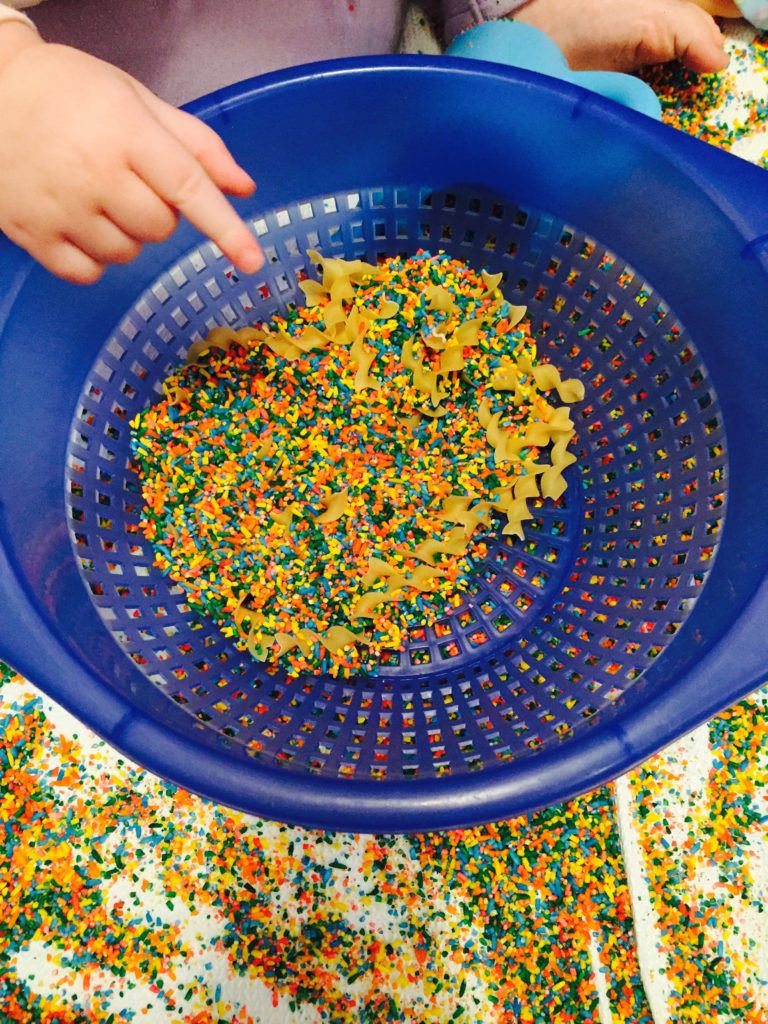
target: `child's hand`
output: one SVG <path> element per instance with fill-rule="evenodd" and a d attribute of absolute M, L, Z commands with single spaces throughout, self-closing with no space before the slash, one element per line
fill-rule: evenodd
<path fill-rule="evenodd" d="M 78 50 L 43 42 L 32 29 L 20 23 L 3 23 L 0 32 L 0 229 L 55 274 L 77 283 L 95 282 L 109 263 L 127 263 L 138 254 L 144 242 L 165 240 L 174 230 L 180 213 L 211 238 L 243 272 L 255 272 L 264 260 L 258 243 L 221 192 L 243 197 L 250 195 L 256 185 L 238 165 L 217 135 L 199 120 L 164 103 L 125 73 Z"/>
<path fill-rule="evenodd" d="M 632 71 L 644 65 L 664 62 L 677 58 L 697 72 L 711 72 L 724 69 L 728 62 L 723 50 L 723 37 L 710 13 L 726 13 L 730 6 L 729 0 L 700 0 L 699 4 L 685 0 L 531 0 L 515 13 L 515 19 L 541 29 L 559 45 L 571 67 L 578 70 L 593 69 Z"/>

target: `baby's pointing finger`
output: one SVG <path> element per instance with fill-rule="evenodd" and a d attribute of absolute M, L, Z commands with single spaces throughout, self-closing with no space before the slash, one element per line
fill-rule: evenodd
<path fill-rule="evenodd" d="M 139 86 L 140 95 L 157 119 L 202 165 L 209 176 L 219 188 L 239 197 L 248 197 L 255 190 L 256 184 L 247 172 L 240 167 L 218 134 L 206 124 L 187 112 L 180 110 L 161 100 L 143 86 Z"/>
<path fill-rule="evenodd" d="M 146 127 L 131 154 L 132 170 L 162 199 L 176 209 L 213 241 L 234 264 L 245 273 L 254 273 L 263 263 L 263 254 L 257 241 L 201 164 L 188 149 L 157 121 L 148 119 Z"/>

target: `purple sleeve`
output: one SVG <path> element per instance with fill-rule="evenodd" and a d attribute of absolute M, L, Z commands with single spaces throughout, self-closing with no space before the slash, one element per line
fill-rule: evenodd
<path fill-rule="evenodd" d="M 490 20 L 507 16 L 524 5 L 528 0 L 443 0 L 443 32 L 445 44 L 449 44 L 453 38 L 474 25 Z"/>
<path fill-rule="evenodd" d="M 34 20 L 44 39 L 80 48 L 126 70 L 166 101 L 176 104 L 250 76 L 309 61 L 395 52 L 402 24 L 401 0 L 225 0 L 88 0 L 48 0 L 35 8 Z"/>

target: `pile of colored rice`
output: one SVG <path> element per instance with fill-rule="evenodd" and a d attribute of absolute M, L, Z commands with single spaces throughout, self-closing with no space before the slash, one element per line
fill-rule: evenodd
<path fill-rule="evenodd" d="M 499 528 L 521 537 L 531 498 L 558 498 L 566 487 L 561 471 L 575 459 L 567 449 L 574 428 L 565 404 L 584 397 L 579 381 L 562 381 L 556 367 L 538 361 L 522 307 L 510 306 L 499 290 L 500 275 L 492 277 L 446 255 L 422 253 L 408 259 L 392 258 L 378 266 L 311 255 L 322 267 L 322 281 L 303 281 L 306 304 L 257 327 L 234 331 L 220 327 L 190 349 L 187 364 L 165 382 L 165 399 L 141 413 L 133 422 L 133 449 L 145 500 L 141 528 L 154 547 L 157 565 L 185 589 L 191 608 L 212 618 L 227 636 L 258 659 L 290 671 L 345 675 L 376 671 L 383 653 L 404 647 L 409 630 L 432 623 L 462 601 L 474 557 L 482 556 L 482 537 Z"/>

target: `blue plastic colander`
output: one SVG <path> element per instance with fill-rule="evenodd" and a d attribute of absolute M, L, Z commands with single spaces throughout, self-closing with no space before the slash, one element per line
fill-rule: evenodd
<path fill-rule="evenodd" d="M 585 791 L 616 776 L 757 686 L 768 670 L 768 473 L 768 176 L 747 164 L 571 84 L 478 61 L 384 57 L 313 66 L 244 83 L 194 105 L 260 182 L 258 195 L 242 205 L 268 256 L 264 272 L 244 279 L 189 226 L 87 290 L 57 281 L 8 244 L 1 249 L 0 362 L 0 654 L 137 763 L 190 789 L 237 808 L 289 822 L 360 831 L 426 830 L 474 824 L 517 814 Z M 463 607 L 434 626 L 414 631 L 405 650 L 388 655 L 378 676 L 339 681 L 271 672 L 235 650 L 213 626 L 190 613 L 182 591 L 152 567 L 152 552 L 139 531 L 140 492 L 129 464 L 129 419 L 159 395 L 162 380 L 214 324 L 245 325 L 298 299 L 297 276 L 308 270 L 307 248 L 350 258 L 442 249 L 504 276 L 504 295 L 528 307 L 541 352 L 586 386 L 586 399 L 575 409 L 577 458 L 563 501 L 538 507 L 523 542 L 494 538 Z"/>

